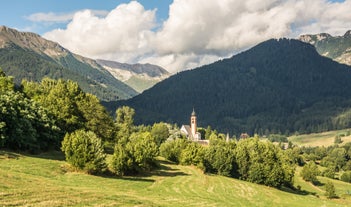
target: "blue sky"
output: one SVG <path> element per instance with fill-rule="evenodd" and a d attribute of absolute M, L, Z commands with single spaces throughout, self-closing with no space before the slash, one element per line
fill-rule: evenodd
<path fill-rule="evenodd" d="M 313 34 L 325 32 L 335 35 L 343 35 L 346 31 L 351 29 L 351 0 L 228 0 L 224 1 L 216 0 L 140 0 L 136 1 L 120 0 L 6 0 L 1 0 L 0 24 L 22 31 L 28 31 L 37 33 L 50 40 L 57 42 L 73 52 L 87 57 L 111 60 L 130 63 L 150 63 L 162 66 L 171 72 L 175 72 L 192 68 L 231 56 L 268 39 L 285 37 L 296 38 L 302 34 Z"/>
<path fill-rule="evenodd" d="M 95 0 L 22 0 L 1 0 L 0 25 L 3 25 L 21 30 L 24 30 L 42 34 L 52 29 L 59 27 L 65 27 L 67 23 L 53 24 L 34 22 L 28 19 L 29 16 L 36 13 L 54 13 L 59 14 L 70 13 L 85 9 L 100 10 L 104 10 L 109 11 L 121 4 L 130 2 L 130 0 L 105 0 L 101 1 Z M 174 1 L 172 0 L 138 0 L 147 10 L 157 9 L 156 15 L 158 20 L 162 21 L 168 18 L 169 5 Z"/>

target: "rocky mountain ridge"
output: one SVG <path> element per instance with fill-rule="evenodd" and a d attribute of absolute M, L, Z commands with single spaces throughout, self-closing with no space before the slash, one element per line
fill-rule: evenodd
<path fill-rule="evenodd" d="M 304 42 L 314 45 L 318 53 L 322 55 L 330 58 L 336 61 L 344 64 L 351 65 L 351 30 L 349 30 L 342 36 L 333 36 L 327 33 L 313 34 L 309 34 L 301 35 L 298 39 Z"/>
<path fill-rule="evenodd" d="M 156 84 L 157 83 L 169 77 L 170 73 L 166 70 L 159 66 L 150 64 L 133 64 L 121 63 L 113 61 L 103 60 L 97 60 L 97 63 L 101 65 L 113 75 L 113 76 L 127 84 L 133 88 L 140 93 Z"/>
<path fill-rule="evenodd" d="M 35 81 L 41 81 L 42 78 L 47 77 L 55 79 L 70 79 L 77 82 L 84 91 L 95 94 L 101 100 L 110 101 L 130 98 L 138 94 L 136 91 L 124 83 L 118 80 L 94 60 L 72 53 L 57 43 L 47 40 L 36 34 L 28 32 L 21 32 L 4 26 L 0 26 L 0 65 L 6 74 L 14 77 L 17 84 L 23 79 Z"/>

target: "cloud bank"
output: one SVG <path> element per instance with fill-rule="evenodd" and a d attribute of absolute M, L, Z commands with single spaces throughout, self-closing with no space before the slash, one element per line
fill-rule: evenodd
<path fill-rule="evenodd" d="M 161 23 L 156 20 L 156 10 L 146 10 L 141 4 L 136 1 L 120 5 L 102 17 L 96 14 L 91 10 L 80 11 L 75 13 L 65 29 L 57 29 L 44 34 L 45 38 L 55 41 L 74 52 L 92 58 L 99 58 L 131 63 L 140 62 L 147 62 L 159 65 L 167 69 L 171 72 L 176 72 L 212 62 L 221 58 L 230 56 L 267 39 L 285 37 L 296 37 L 301 34 L 326 32 L 336 35 L 341 35 L 351 28 L 351 0 L 347 0 L 339 3 L 322 0 L 223 0 L 219 1 L 215 0 L 175 0 L 170 6 L 168 19 Z"/>

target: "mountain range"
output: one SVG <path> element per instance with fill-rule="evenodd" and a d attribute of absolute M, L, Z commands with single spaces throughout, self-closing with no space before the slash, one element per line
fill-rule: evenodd
<path fill-rule="evenodd" d="M 156 65 L 148 64 L 134 64 L 120 63 L 115 61 L 101 60 L 97 60 L 97 63 L 104 67 L 107 70 L 116 78 L 131 87 L 135 90 L 140 93 L 156 84 L 157 83 L 169 77 L 170 73 L 162 67 Z"/>
<path fill-rule="evenodd" d="M 309 43 L 315 46 L 316 49 L 318 53 L 322 55 L 344 64 L 351 65 L 351 30 L 349 30 L 342 36 L 333 36 L 329 34 L 325 33 L 316 34 L 312 35 L 307 34 L 305 35 L 300 35 L 299 40 Z"/>
<path fill-rule="evenodd" d="M 227 59 L 221 60 L 214 63 L 191 70 L 179 73 L 157 84 L 152 88 L 137 96 L 125 101 L 121 101 L 116 105 L 128 105 L 136 110 L 136 123 L 150 124 L 161 121 L 180 124 L 188 124 L 190 113 L 194 107 L 198 117 L 199 126 L 205 127 L 209 125 L 218 130 L 235 134 L 239 134 L 243 132 L 264 134 L 271 133 L 317 132 L 336 128 L 351 127 L 351 67 L 336 62 L 318 54 L 314 46 L 297 40 L 283 39 L 276 40 L 272 39 L 262 43 L 246 51 Z"/>
<path fill-rule="evenodd" d="M 102 101 L 111 101 L 130 98 L 156 83 L 168 77 L 169 73 L 161 67 L 148 64 L 142 64 L 130 65 L 111 61 L 95 60 L 78 55 L 73 53 L 61 46 L 57 43 L 47 40 L 36 34 L 28 32 L 21 32 L 4 26 L 0 26 L 0 66 L 6 74 L 14 77 L 16 83 L 20 84 L 21 80 L 24 79 L 36 81 L 40 81 L 43 77 L 70 79 L 77 82 L 84 91 L 94 94 Z M 126 73 L 129 78 L 126 79 Z"/>
<path fill-rule="evenodd" d="M 180 124 L 188 124 L 191 111 L 194 107 L 198 115 L 199 125 L 205 127 L 209 125 L 221 131 L 237 134 L 243 132 L 264 134 L 273 133 L 315 132 L 347 127 L 351 127 L 351 92 L 350 67 L 336 62 L 350 64 L 351 33 L 349 30 L 345 35 L 334 37 L 325 33 L 314 35 L 303 35 L 297 40 L 282 39 L 266 41 L 246 51 L 229 58 L 191 70 L 178 73 L 172 76 L 163 68 L 149 64 L 128 64 L 105 60 L 93 60 L 73 53 L 56 43 L 45 39 L 34 33 L 21 32 L 1 25 L 0 30 L 0 66 L 7 75 L 14 76 L 16 83 L 20 83 L 22 79 L 39 81 L 44 77 L 70 79 L 77 82 L 84 91 L 95 94 L 113 112 L 118 106 L 128 105 L 136 109 L 136 115 L 135 119 L 138 124 L 150 124 L 161 121 Z"/>

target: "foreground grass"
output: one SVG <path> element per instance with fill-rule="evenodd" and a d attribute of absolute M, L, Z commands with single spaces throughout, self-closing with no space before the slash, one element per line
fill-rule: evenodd
<path fill-rule="evenodd" d="M 194 167 L 174 165 L 161 160 L 161 169 L 151 174 L 138 177 L 127 177 L 123 178 L 94 176 L 79 173 L 65 172 L 66 162 L 57 159 L 61 155 L 43 155 L 35 157 L 26 156 L 5 152 L 0 152 L 0 206 L 351 206 L 351 198 L 345 197 L 334 200 L 329 200 L 324 197 L 323 186 L 313 186 L 297 178 L 295 183 L 300 185 L 305 192 L 298 193 L 281 190 L 220 176 L 206 175 Z M 351 185 L 337 181 L 333 181 L 339 195 L 343 194 L 346 189 L 351 189 Z"/>
<path fill-rule="evenodd" d="M 334 145 L 334 140 L 337 135 L 344 135 L 351 134 L 349 133 L 351 129 L 345 129 L 343 130 L 339 130 L 324 132 L 320 133 L 316 133 L 299 135 L 295 135 L 288 138 L 289 140 L 290 141 L 299 146 L 309 146 L 313 147 L 318 146 L 325 146 L 325 147 L 329 146 Z M 342 136 L 341 139 L 343 143 L 351 142 L 351 135 L 347 136 Z"/>

